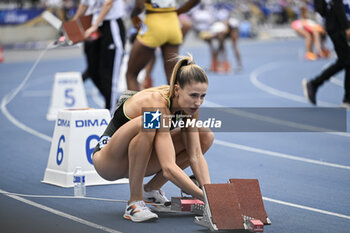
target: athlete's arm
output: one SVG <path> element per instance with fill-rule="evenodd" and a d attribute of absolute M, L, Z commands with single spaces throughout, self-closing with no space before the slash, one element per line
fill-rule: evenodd
<path fill-rule="evenodd" d="M 144 8 L 144 6 L 145 0 L 135 0 L 135 4 L 132 10 L 130 17 L 133 18 L 137 16 L 143 12 Z"/>
<path fill-rule="evenodd" d="M 99 26 L 105 18 L 108 13 L 112 7 L 113 5 L 113 0 L 105 0 L 105 1 L 101 9 L 100 13 L 98 17 L 94 23 L 90 28 L 86 30 L 85 34 L 85 38 L 88 38 L 91 34 L 97 30 Z"/>
<path fill-rule="evenodd" d="M 188 176 L 176 163 L 176 158 L 175 151 L 171 136 L 169 132 L 157 132 L 155 138 L 154 144 L 155 150 L 159 160 L 163 173 L 163 175 L 177 186 L 187 193 L 195 197 L 203 200 L 203 193 L 191 180 Z"/>
<path fill-rule="evenodd" d="M 200 141 L 199 132 L 198 128 L 184 128 L 183 130 L 182 128 L 183 141 L 185 145 L 186 150 L 188 154 L 191 168 L 197 180 L 202 187 L 204 184 L 208 184 L 210 183 L 210 179 L 208 167 L 205 157 L 203 155 L 201 148 Z M 198 119 L 198 115 L 194 118 Z"/>
<path fill-rule="evenodd" d="M 78 8 L 73 18 L 72 19 L 72 20 L 76 20 L 80 17 L 84 15 L 88 8 L 88 6 L 83 4 L 79 4 Z"/>

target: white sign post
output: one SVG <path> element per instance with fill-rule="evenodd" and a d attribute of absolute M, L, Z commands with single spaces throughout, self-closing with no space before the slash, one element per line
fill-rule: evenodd
<path fill-rule="evenodd" d="M 55 74 L 55 76 L 52 93 L 50 106 L 47 115 L 47 120 L 55 120 L 57 116 L 58 110 L 63 109 L 86 108 L 88 107 L 86 96 L 82 79 L 80 72 L 61 72 Z"/>
<path fill-rule="evenodd" d="M 84 171 L 86 185 L 99 185 L 104 184 L 127 183 L 128 179 L 123 179 L 112 182 L 105 180 L 98 175 L 92 163 L 92 153 L 99 140 L 100 135 L 103 133 L 111 118 L 109 110 L 105 109 L 71 109 L 69 110 L 59 110 L 55 126 L 53 138 L 51 145 L 49 157 L 43 181 L 42 182 L 64 187 L 73 187 L 73 177 L 74 169 L 78 166 L 82 167 L 83 173 Z"/>

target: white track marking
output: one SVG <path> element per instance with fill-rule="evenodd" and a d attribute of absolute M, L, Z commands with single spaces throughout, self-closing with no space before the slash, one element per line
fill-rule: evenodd
<path fill-rule="evenodd" d="M 333 212 L 323 210 L 306 206 L 291 203 L 274 199 L 266 197 L 263 197 L 263 200 L 276 203 L 279 204 L 288 206 L 292 207 L 306 210 L 319 213 L 333 216 L 350 220 L 350 216 Z"/>
<path fill-rule="evenodd" d="M 333 77 L 330 79 L 330 82 L 341 87 L 344 87 L 343 81 Z"/>
<path fill-rule="evenodd" d="M 22 197 L 39 198 L 44 198 L 63 199 L 76 199 L 93 200 L 98 201 L 115 202 L 126 203 L 129 201 L 125 200 L 110 199 L 104 198 L 88 197 L 84 197 L 66 196 L 46 195 L 25 194 L 15 193 L 11 193 L 0 189 L 0 193 L 5 195 L 18 196 Z"/>
<path fill-rule="evenodd" d="M 253 85 L 254 85 L 261 90 L 271 94 L 294 101 L 304 103 L 308 103 L 303 96 L 301 96 L 282 91 L 271 87 L 264 84 L 258 80 L 258 76 L 267 71 L 275 69 L 281 66 L 283 64 L 280 62 L 272 62 L 259 67 L 251 72 L 250 77 L 250 79 Z M 350 133 L 336 132 L 326 132 L 326 133 L 339 136 L 350 137 Z M 337 105 L 322 101 L 318 101 L 318 102 L 321 106 L 330 107 L 339 107 L 339 105 Z"/>
<path fill-rule="evenodd" d="M 49 207 L 43 205 L 29 200 L 15 195 L 9 194 L 4 193 L 4 191 L 0 189 L 0 193 L 1 193 L 9 197 L 29 205 L 49 212 L 54 214 L 71 220 L 87 226 L 101 230 L 106 232 L 115 233 L 121 233 L 121 232 L 105 227 L 83 219 L 77 217 L 63 212 Z"/>
<path fill-rule="evenodd" d="M 289 121 L 282 120 L 271 117 L 261 116 L 262 115 L 252 113 L 237 109 L 227 109 L 228 112 L 233 114 L 236 115 L 242 116 L 253 119 L 267 122 L 272 123 L 279 125 L 284 125 L 290 127 L 299 128 L 297 129 L 307 130 L 315 132 L 319 132 L 345 137 L 350 137 L 350 133 L 344 132 L 326 132 L 331 130 L 327 129 L 326 129 L 298 123 Z M 230 108 L 229 107 L 217 104 L 213 102 L 206 100 L 203 105 L 207 107 L 228 108 Z"/>
<path fill-rule="evenodd" d="M 272 151 L 261 149 L 256 148 L 233 143 L 216 139 L 215 138 L 214 143 L 215 144 L 228 147 L 247 151 L 266 155 L 270 156 L 275 157 L 293 160 L 302 162 L 307 163 L 315 164 L 318 165 L 331 167 L 343 169 L 350 170 L 350 166 L 343 165 L 332 163 L 315 160 L 300 157 Z"/>
<path fill-rule="evenodd" d="M 108 232 L 112 232 L 116 233 L 119 232 L 99 225 L 76 217 L 54 209 L 50 208 L 29 200 L 22 198 L 23 196 L 27 197 L 38 198 L 50 198 L 73 199 L 77 197 L 72 196 L 59 196 L 37 195 L 33 195 L 13 193 L 9 193 L 5 191 L 0 189 L 0 193 L 25 203 L 47 211 L 52 213 L 86 225 Z M 263 197 L 263 200 L 266 201 L 292 207 L 310 211 L 346 219 L 350 220 L 350 216 L 329 211 L 319 209 L 302 205 L 292 203 L 274 199 L 266 197 Z M 95 200 L 101 201 L 118 202 L 128 202 L 123 200 L 106 199 L 98 198 L 87 197 L 78 199 L 82 199 Z"/>
<path fill-rule="evenodd" d="M 269 63 L 257 68 L 251 72 L 250 77 L 250 79 L 253 85 L 265 92 L 284 98 L 294 101 L 304 103 L 308 103 L 303 96 L 301 96 L 293 94 L 273 88 L 265 84 L 264 84 L 258 80 L 258 76 L 264 73 L 265 72 L 275 69 L 281 66 L 283 64 L 280 62 L 272 62 L 274 63 Z M 318 102 L 321 106 L 330 107 L 339 107 L 339 105 L 337 105 L 322 101 L 318 101 Z M 301 82 L 300 84 L 300 89 L 301 87 Z"/>
<path fill-rule="evenodd" d="M 242 116 L 248 118 L 254 119 L 254 120 L 267 122 L 272 124 L 285 126 L 297 129 L 304 131 L 319 132 L 325 132 L 332 131 L 331 129 L 316 127 L 311 125 L 303 124 L 291 121 L 283 120 L 277 118 L 266 116 L 261 115 L 242 110 L 230 108 L 225 109 L 221 111 L 223 111 L 227 112 L 233 115 Z"/>
<path fill-rule="evenodd" d="M 43 55 L 48 50 L 49 46 L 39 57 L 20 85 L 15 90 L 4 97 L 1 102 L 1 109 L 4 115 L 16 126 L 32 135 L 47 141 L 51 142 L 51 137 L 50 137 L 30 128 L 17 120 L 9 113 L 6 107 L 24 86 Z M 27 204 L 44 210 L 52 213 L 72 220 L 88 226 L 108 232 L 119 233 L 119 231 L 114 230 L 88 221 L 37 203 L 7 192 L 0 189 L 0 193 L 7 196 Z M 335 164 L 306 159 L 299 157 L 284 154 L 255 148 L 227 142 L 219 140 L 215 140 L 216 145 L 217 144 L 235 148 L 269 155 L 277 157 L 291 159 L 309 163 L 346 169 L 350 169 L 348 166 L 346 166 Z M 350 219 L 350 216 L 339 214 L 332 212 L 317 209 L 300 205 L 264 197 L 264 200 L 284 205 L 303 209 L 320 213 L 326 214 L 343 218 Z M 303 100 L 298 96 L 276 90 L 271 88 L 270 91 L 282 95 L 286 98 L 298 99 L 298 101 L 305 103 L 304 98 Z M 251 80 L 255 78 L 258 84 L 257 76 L 262 73 L 272 68 L 276 67 L 276 62 L 266 67 L 252 73 Z"/>
<path fill-rule="evenodd" d="M 31 128 L 20 122 L 9 113 L 6 106 L 10 103 L 17 94 L 21 91 L 33 72 L 43 56 L 50 47 L 51 43 L 39 56 L 19 86 L 2 98 L 1 105 L 1 110 L 5 117 L 15 125 L 24 131 L 32 135 L 40 138 L 49 142 L 51 142 L 52 138 L 37 131 Z M 120 232 L 100 225 L 93 223 L 77 217 L 57 210 L 26 199 L 18 196 L 8 194 L 4 194 L 0 188 L 0 192 L 7 196 L 27 204 L 44 210 L 52 213 L 69 219 L 82 224 L 98 229 L 108 232 L 115 233 L 120 233 Z"/>
<path fill-rule="evenodd" d="M 27 132 L 44 140 L 51 142 L 51 137 L 49 137 L 31 128 L 20 122 L 9 113 L 7 109 L 7 104 L 11 102 L 16 95 L 21 91 L 37 66 L 46 52 L 53 46 L 53 42 L 49 44 L 45 50 L 41 52 L 31 68 L 25 77 L 22 81 L 19 86 L 2 98 L 1 105 L 1 110 L 4 115 L 15 125 L 21 129 Z"/>
<path fill-rule="evenodd" d="M 1 104 L 1 110 L 2 112 L 9 121 L 10 121 L 16 126 L 26 132 L 27 132 L 32 135 L 40 138 L 49 142 L 51 142 L 52 138 L 33 129 L 20 122 L 9 113 L 6 107 L 7 103 L 9 103 L 8 99 L 9 95 L 7 95 L 2 99 Z"/>

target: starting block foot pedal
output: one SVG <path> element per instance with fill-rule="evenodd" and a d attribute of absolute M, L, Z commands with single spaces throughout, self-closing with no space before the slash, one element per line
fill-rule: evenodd
<path fill-rule="evenodd" d="M 192 214 L 201 215 L 203 212 L 204 203 L 200 200 L 192 198 L 182 197 L 171 197 L 171 202 L 167 202 L 163 204 L 149 203 L 151 206 L 150 205 L 151 210 L 155 211 L 155 212 L 176 213 L 188 213 Z"/>
<path fill-rule="evenodd" d="M 230 179 L 230 182 L 226 184 L 207 184 L 203 186 L 204 200 L 203 216 L 195 216 L 195 223 L 208 228 L 213 231 L 224 230 L 247 230 L 253 232 L 263 232 L 264 228 L 264 224 L 268 224 L 271 223 L 268 218 L 262 202 L 262 199 L 258 181 L 249 179 Z"/>
<path fill-rule="evenodd" d="M 201 206 L 202 206 L 205 204 L 200 200 L 192 198 L 180 197 L 172 197 L 171 200 L 171 209 L 177 211 L 181 211 L 192 212 L 192 210 L 196 210 L 199 211 Z"/>
<path fill-rule="evenodd" d="M 264 224 L 258 219 L 250 219 L 246 217 L 244 219 L 244 225 L 245 229 L 246 229 L 252 232 L 263 232 L 264 230 Z"/>

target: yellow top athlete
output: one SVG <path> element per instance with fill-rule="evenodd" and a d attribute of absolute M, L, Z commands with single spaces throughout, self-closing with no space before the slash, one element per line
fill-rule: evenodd
<path fill-rule="evenodd" d="M 170 83 L 171 72 L 176 62 L 174 58 L 178 56 L 179 46 L 182 42 L 182 34 L 180 25 L 178 15 L 186 12 L 192 8 L 200 2 L 200 0 L 189 0 L 182 6 L 176 9 L 176 0 L 136 0 L 131 15 L 135 26 L 139 31 L 130 54 L 126 76 L 128 89 L 138 91 L 140 87 L 137 81 L 137 77 L 140 71 L 145 67 L 152 57 L 156 48 L 160 47 L 162 52 L 164 67 L 168 83 Z M 143 23 L 137 16 L 145 10 L 146 16 Z"/>

